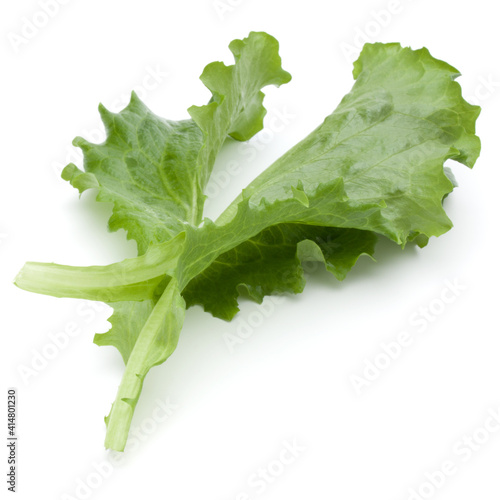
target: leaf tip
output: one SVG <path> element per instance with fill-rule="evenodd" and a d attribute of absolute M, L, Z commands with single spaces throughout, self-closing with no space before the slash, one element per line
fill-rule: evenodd
<path fill-rule="evenodd" d="M 304 207 L 309 208 L 310 203 L 308 197 L 303 188 L 302 182 L 297 183 L 297 187 L 291 186 L 293 197 L 295 199 L 303 205 Z"/>

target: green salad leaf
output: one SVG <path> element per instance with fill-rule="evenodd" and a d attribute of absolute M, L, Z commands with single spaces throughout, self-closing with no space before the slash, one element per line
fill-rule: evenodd
<path fill-rule="evenodd" d="M 165 120 L 152 113 L 133 91 L 129 105 L 119 113 L 111 113 L 100 104 L 99 111 L 107 133 L 104 144 L 92 144 L 79 136 L 72 142 L 84 152 L 84 173 L 73 164 L 67 165 L 61 176 L 81 192 L 90 188 L 98 188 L 97 201 L 113 202 L 113 213 L 108 227 L 112 231 L 122 228 L 137 242 L 139 253 L 144 253 L 151 244 L 166 241 L 182 231 L 184 222 L 197 226 L 201 221 L 205 197 L 204 192 L 218 152 L 228 135 L 238 140 L 247 140 L 262 129 L 265 110 L 262 104 L 264 95 L 260 88 L 270 85 L 278 86 L 290 81 L 291 75 L 282 69 L 276 39 L 264 33 L 251 33 L 247 39 L 233 41 L 229 47 L 235 58 L 235 64 L 228 67 L 219 61 L 207 65 L 201 76 L 202 81 L 212 93 L 210 103 L 203 106 L 193 106 L 188 110 L 193 119 L 178 121 Z"/>
<path fill-rule="evenodd" d="M 343 280 L 360 256 L 365 255 L 373 256 L 377 237 L 373 232 L 298 224 L 278 224 L 270 227 L 220 256 L 206 269 L 190 281 L 184 290 L 183 295 L 188 306 L 198 304 L 216 317 L 230 321 L 239 310 L 237 300 L 241 290 L 258 303 L 262 302 L 264 296 L 279 293 L 299 293 L 303 291 L 305 283 L 302 261 L 316 261 L 323 262 L 327 270 L 339 280 Z"/>
<path fill-rule="evenodd" d="M 268 34 L 251 32 L 247 39 L 233 41 L 230 45 L 236 64 L 210 63 L 200 78 L 213 95 L 208 105 L 190 107 L 191 120 L 173 122 L 157 117 L 133 94 L 129 105 L 117 115 L 99 108 L 108 133 L 105 143 L 96 145 L 77 137 L 75 144 L 84 150 L 84 172 L 71 163 L 62 174 L 79 191 L 97 188 L 99 201 L 113 202 L 109 230 L 123 229 L 138 243 L 138 257 L 107 266 L 77 267 L 28 262 L 15 280 L 20 288 L 59 297 L 76 297 L 108 302 L 114 309 L 110 331 L 95 336 L 95 344 L 116 346 L 125 361 L 125 372 L 107 421 L 106 447 L 123 451 L 145 376 L 152 367 L 164 362 L 175 350 L 187 308 L 197 303 L 219 318 L 230 320 L 238 311 L 238 298 L 241 293 L 258 302 L 271 293 L 300 293 L 306 284 L 302 263 L 316 260 L 341 281 L 362 255 L 373 257 L 376 240 L 383 236 L 404 247 L 411 240 L 424 247 L 431 237 L 446 233 L 452 225 L 443 208 L 443 200 L 457 185 L 445 162 L 452 159 L 472 168 L 481 147 L 474 128 L 480 109 L 463 100 L 455 68 L 431 56 L 427 49 L 413 50 L 394 44 L 366 44 L 354 66 L 355 85 L 326 120 L 249 184 L 215 222 L 203 217 L 204 194 L 217 154 L 227 139 L 248 140 L 264 127 L 263 86 L 287 83 L 291 76 L 281 68 L 277 41 Z"/>

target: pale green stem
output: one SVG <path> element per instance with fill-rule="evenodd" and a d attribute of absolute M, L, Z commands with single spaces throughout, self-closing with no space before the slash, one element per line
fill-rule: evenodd
<path fill-rule="evenodd" d="M 118 451 L 124 451 L 134 411 L 141 392 L 144 379 L 150 368 L 164 362 L 176 348 L 181 328 L 184 320 L 185 304 L 180 294 L 175 277 L 169 283 L 141 331 L 128 360 L 125 371 L 110 413 L 106 418 L 107 430 L 105 442 L 105 447 Z"/>

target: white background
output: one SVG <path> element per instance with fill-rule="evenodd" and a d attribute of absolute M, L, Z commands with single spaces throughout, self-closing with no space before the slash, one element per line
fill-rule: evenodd
<path fill-rule="evenodd" d="M 120 498 L 159 498 L 220 500 L 334 498 L 382 500 L 499 498 L 500 434 L 495 426 L 484 432 L 489 414 L 500 410 L 500 333 L 498 329 L 498 118 L 499 114 L 498 17 L 487 0 L 468 2 L 417 0 L 338 1 L 200 0 L 187 2 L 67 0 L 49 20 L 20 43 L 26 20 L 45 23 L 39 1 L 27 0 L 1 3 L 1 120 L 0 241 L 2 312 L 2 400 L 9 386 L 18 387 L 19 477 L 17 499 Z M 446 201 L 446 208 L 456 227 L 423 250 L 379 244 L 376 264 L 364 258 L 342 285 L 321 270 L 312 268 L 304 294 L 258 305 L 245 301 L 232 324 L 217 320 L 197 308 L 189 310 L 176 354 L 148 375 L 132 426 L 140 431 L 121 463 L 108 474 L 111 457 L 104 449 L 104 422 L 124 368 L 117 350 L 93 345 L 93 333 L 106 331 L 109 308 L 94 309 L 86 302 L 40 296 L 14 288 L 12 280 L 27 259 L 79 265 L 106 264 L 135 255 L 135 243 L 126 240 L 124 232 L 109 234 L 105 225 L 112 210 L 86 193 L 79 201 L 77 193 L 57 173 L 72 156 L 71 139 L 78 134 L 93 140 L 99 126 L 98 101 L 115 110 L 124 106 L 130 90 L 136 89 L 153 112 L 172 119 L 186 118 L 189 105 L 205 103 L 210 95 L 197 78 L 206 64 L 217 59 L 232 63 L 227 44 L 253 30 L 265 30 L 279 39 L 283 65 L 294 76 L 290 85 L 266 89 L 268 117 L 287 115 L 286 121 L 266 121 L 266 132 L 247 146 L 229 145 L 216 163 L 219 177 L 206 210 L 213 217 L 261 170 L 320 123 L 352 86 L 351 63 L 346 47 L 357 53 L 364 39 L 428 47 L 432 54 L 460 68 L 464 95 L 484 107 L 477 126 L 484 148 L 473 172 L 458 164 L 452 165 L 460 186 Z M 406 331 L 414 341 L 358 394 L 352 383 L 352 375 L 362 376 L 367 362 L 381 359 L 382 346 Z M 424 483 L 445 461 L 453 463 L 453 475 L 434 474 L 440 488 Z M 448 281 L 462 288 L 447 305 L 439 301 Z M 225 185 L 229 161 L 237 161 L 242 170 Z M 438 313 L 423 322 L 418 308 L 430 306 Z M 157 400 L 170 402 L 172 413 L 166 421 Z M 58 332 L 67 344 L 55 353 L 53 337 Z M 296 458 L 284 453 L 284 442 L 299 447 Z M 231 352 L 224 339 L 246 336 Z M 20 368 L 36 366 L 36 375 L 21 377 Z M 270 468 L 269 481 L 256 482 L 256 475 Z M 465 444 L 466 435 L 485 444 Z M 6 472 L 6 447 L 0 458 Z M 71 338 L 63 331 L 78 328 Z M 280 466 L 280 456 L 291 462 Z"/>

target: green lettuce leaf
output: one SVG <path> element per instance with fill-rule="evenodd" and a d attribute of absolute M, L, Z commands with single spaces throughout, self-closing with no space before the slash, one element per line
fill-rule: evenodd
<path fill-rule="evenodd" d="M 110 413 L 105 419 L 107 430 L 105 446 L 118 451 L 124 450 L 134 411 L 141 393 L 144 379 L 151 368 L 164 362 L 174 351 L 177 345 L 185 314 L 185 302 L 180 294 L 177 281 L 173 277 L 159 299 L 151 310 L 132 348 L 125 338 L 118 338 L 116 345 L 122 354 L 126 353 L 127 357 L 126 368 Z M 141 306 L 136 312 L 144 313 L 147 306 Z M 138 320 L 138 326 L 141 322 L 142 315 Z"/>
<path fill-rule="evenodd" d="M 472 168 L 481 148 L 474 126 L 480 109 L 465 102 L 456 79 L 458 70 L 432 57 L 426 48 L 414 51 L 396 44 L 366 44 L 354 68 L 355 86 L 320 126 L 255 179 L 215 222 L 202 218 L 204 191 L 215 157 L 227 136 L 244 141 L 262 128 L 262 85 L 286 83 L 290 76 L 281 69 L 276 40 L 262 33 L 253 33 L 246 39 L 229 45 L 236 59 L 233 67 L 214 62 L 205 69 L 201 79 L 214 94 L 207 106 L 189 108 L 192 121 L 168 122 L 155 116 L 133 97 L 131 105 L 119 115 L 104 114 L 109 139 L 101 146 L 76 140 L 85 152 L 85 173 L 70 165 L 63 173 L 79 191 L 98 186 L 98 199 L 115 203 L 110 228 L 124 227 L 137 242 L 141 256 L 108 266 L 78 267 L 28 263 L 15 280 L 21 288 L 51 295 L 91 298 L 116 303 L 110 332 L 96 336 L 98 345 L 113 345 L 120 351 L 127 367 L 107 422 L 106 447 L 123 450 L 144 377 L 151 367 L 164 361 L 175 350 L 186 305 L 200 304 L 219 318 L 231 319 L 237 311 L 238 292 L 243 289 L 256 302 L 269 293 L 300 292 L 304 288 L 303 260 L 320 260 L 337 279 L 342 279 L 362 254 L 372 255 L 378 234 L 404 247 L 411 240 L 423 247 L 432 236 L 439 236 L 452 227 L 443 207 L 443 200 L 456 185 L 444 163 L 451 158 Z"/>
<path fill-rule="evenodd" d="M 120 353 L 126 366 L 135 345 L 137 339 L 148 318 L 153 310 L 157 300 L 148 299 L 150 300 L 116 302 L 112 304 L 113 310 L 113 314 L 108 320 L 112 326 L 108 332 L 94 335 L 94 343 L 99 346 L 114 346 Z"/>
<path fill-rule="evenodd" d="M 454 188 L 443 167 L 445 160 L 454 159 L 472 168 L 479 154 L 480 142 L 474 131 L 479 107 L 470 105 L 462 98 L 459 84 L 455 80 L 459 72 L 447 64 L 432 57 L 426 48 L 414 51 L 396 44 L 367 44 L 355 66 L 356 84 L 334 112 L 318 128 L 279 159 L 251 183 L 214 224 L 207 220 L 201 229 L 186 228 L 187 242 L 176 269 L 176 276 L 184 286 L 205 269 L 221 254 L 251 238 L 268 227 L 282 223 L 297 223 L 364 230 L 381 234 L 402 245 L 420 235 L 425 239 L 446 232 L 452 225 L 443 208 L 442 201 Z"/>
<path fill-rule="evenodd" d="M 71 163 L 62 171 L 62 176 L 81 192 L 90 188 L 98 188 L 97 201 L 113 202 L 113 213 L 109 221 L 109 228 L 112 232 L 122 228 L 137 242 L 139 254 L 145 253 L 149 245 L 166 241 L 182 231 L 184 223 L 198 225 L 201 221 L 205 197 L 204 192 L 217 154 L 228 136 L 238 140 L 247 140 L 262 129 L 265 110 L 262 104 L 264 97 L 261 88 L 270 85 L 279 86 L 290 81 L 290 74 L 281 68 L 281 60 L 278 54 L 278 42 L 270 35 L 260 32 L 252 32 L 247 39 L 233 41 L 229 47 L 235 57 L 235 65 L 226 66 L 221 61 L 207 65 L 200 78 L 213 94 L 209 104 L 188 109 L 192 119 L 177 121 L 166 120 L 153 114 L 133 92 L 129 105 L 119 113 L 111 113 L 102 104 L 98 108 L 108 136 L 103 144 L 93 144 L 78 136 L 72 143 L 84 152 L 84 173 Z"/>
<path fill-rule="evenodd" d="M 297 224 L 280 224 L 266 229 L 254 237 L 221 255 L 205 270 L 190 281 L 182 293 L 188 307 L 197 304 L 202 305 L 206 311 L 221 319 L 231 320 L 238 311 L 238 298 L 241 292 L 260 304 L 265 295 L 281 293 L 301 293 L 306 285 L 302 263 L 306 261 L 316 261 L 323 262 L 326 269 L 339 280 L 343 280 L 361 255 L 373 256 L 377 236 L 372 232 Z"/>
<path fill-rule="evenodd" d="M 432 58 L 427 49 L 413 51 L 398 44 L 367 44 L 355 65 L 354 75 L 357 80 L 351 92 L 346 95 L 336 110 L 313 132 L 284 155 L 249 185 L 217 222 L 224 223 L 234 215 L 241 200 L 248 199 L 251 206 L 293 200 L 299 185 L 310 203 L 314 203 L 314 198 L 323 196 L 325 185 L 341 181 L 346 200 L 345 209 L 328 211 L 328 202 L 320 201 L 325 211 L 312 217 L 308 206 L 303 211 L 308 223 L 339 226 L 337 218 L 345 218 L 341 226 L 376 231 L 403 245 L 412 234 L 422 233 L 428 236 L 438 236 L 451 228 L 451 223 L 443 209 L 442 200 L 455 187 L 443 169 L 445 160 L 454 159 L 472 168 L 479 154 L 480 142 L 475 133 L 475 124 L 480 108 L 469 104 L 462 98 L 459 84 L 455 81 L 458 71 L 442 61 Z M 349 222 L 349 218 L 358 213 L 361 206 L 378 206 L 376 221 L 373 214 L 365 221 Z"/>

